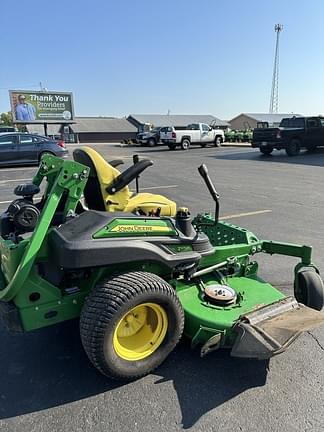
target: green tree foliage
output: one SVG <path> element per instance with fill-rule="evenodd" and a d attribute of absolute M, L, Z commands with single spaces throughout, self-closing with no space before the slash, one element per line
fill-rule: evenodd
<path fill-rule="evenodd" d="M 13 126 L 13 120 L 11 111 L 7 112 L 5 112 L 0 114 L 0 126 Z M 15 125 L 17 126 L 18 131 L 22 132 L 26 132 L 27 130 L 26 126 L 22 124 Z"/>
<path fill-rule="evenodd" d="M 12 126 L 13 124 L 12 114 L 9 110 L 9 112 L 5 112 L 0 114 L 0 123 L 4 126 Z"/>

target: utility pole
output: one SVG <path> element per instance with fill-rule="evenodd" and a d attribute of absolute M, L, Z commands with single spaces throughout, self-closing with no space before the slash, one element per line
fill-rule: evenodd
<path fill-rule="evenodd" d="M 275 28 L 276 36 L 276 40 L 275 53 L 272 83 L 270 102 L 269 113 L 277 113 L 278 111 L 279 99 L 279 39 L 280 33 L 283 29 L 283 25 L 281 24 L 276 24 L 274 30 Z"/>

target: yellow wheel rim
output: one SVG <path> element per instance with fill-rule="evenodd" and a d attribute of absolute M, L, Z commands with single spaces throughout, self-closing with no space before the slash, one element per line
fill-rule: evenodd
<path fill-rule="evenodd" d="M 155 351 L 156 351 L 163 341 L 168 328 L 168 320 L 166 312 L 160 305 L 153 303 L 143 303 L 133 308 L 126 313 L 117 324 L 113 337 L 113 346 L 115 351 L 118 356 L 125 360 L 132 361 L 136 361 L 144 359 L 148 357 Z"/>

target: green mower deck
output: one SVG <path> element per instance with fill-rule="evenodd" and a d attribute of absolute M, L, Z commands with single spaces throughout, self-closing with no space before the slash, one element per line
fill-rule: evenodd
<path fill-rule="evenodd" d="M 81 316 L 80 325 L 82 343 L 92 363 L 105 375 L 116 378 L 131 379 L 148 373 L 163 361 L 176 345 L 183 333 L 191 339 L 192 347 L 199 346 L 202 356 L 221 347 L 231 349 L 232 355 L 241 357 L 268 358 L 283 351 L 302 332 L 324 323 L 324 316 L 316 310 L 323 306 L 323 286 L 318 270 L 311 260 L 311 247 L 257 239 L 253 233 L 241 227 L 220 221 L 207 214 L 196 216 L 192 222 L 186 209 L 179 209 L 177 217 L 151 217 L 141 214 L 111 213 L 88 210 L 81 205 L 82 194 L 87 181 L 89 169 L 81 164 L 45 155 L 33 182 L 36 187 L 46 182 L 43 198 L 37 203 L 29 196 L 15 200 L 1 218 L 0 250 L 1 254 L 0 303 L 3 316 L 11 330 L 34 330 Z M 294 290 L 296 298 L 288 297 L 258 276 L 258 265 L 254 258 L 261 253 L 291 256 L 300 259 L 294 270 Z M 35 214 L 35 225 L 28 229 L 28 224 Z"/>

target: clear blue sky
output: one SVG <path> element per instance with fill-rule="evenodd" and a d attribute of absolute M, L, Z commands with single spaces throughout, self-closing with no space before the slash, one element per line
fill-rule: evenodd
<path fill-rule="evenodd" d="M 122 116 L 131 113 L 166 113 L 169 108 L 172 113 L 209 113 L 227 120 L 241 112 L 268 112 L 275 39 L 274 24 L 280 22 L 285 26 L 281 38 L 280 81 L 280 111 L 310 114 L 324 113 L 324 0 L 234 0 L 230 2 L 213 0 L 58 0 L 52 1 L 28 0 L 2 1 L 0 34 L 1 48 L 0 89 L 0 112 L 10 109 L 7 88 L 36 89 L 40 80 L 49 90 L 73 91 L 76 115 L 111 115 Z"/>

